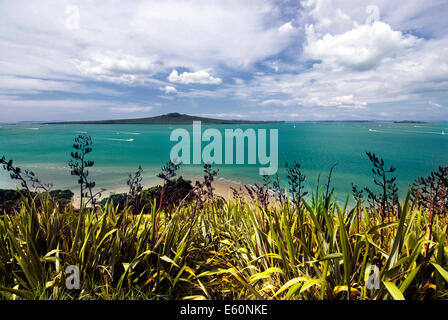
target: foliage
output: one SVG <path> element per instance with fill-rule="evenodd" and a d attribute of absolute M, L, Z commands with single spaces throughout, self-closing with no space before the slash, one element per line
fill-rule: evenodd
<path fill-rule="evenodd" d="M 429 222 L 428 226 L 429 230 L 429 239 L 433 240 L 433 233 L 434 215 L 448 216 L 448 167 L 438 167 L 438 171 L 432 171 L 428 177 L 419 177 L 414 183 L 411 191 L 412 195 L 418 206 L 429 212 Z M 426 246 L 426 251 L 428 250 L 428 246 Z"/>
<path fill-rule="evenodd" d="M 191 181 L 183 179 L 183 177 L 175 178 L 177 175 L 176 171 L 179 169 L 180 165 L 169 161 L 161 168 L 161 172 L 157 176 L 163 180 L 163 185 L 157 185 L 143 190 L 141 183 L 142 179 L 141 175 L 143 170 L 140 166 L 138 170 L 134 175 L 130 174 L 127 183 L 129 187 L 129 193 L 115 194 L 102 200 L 100 205 L 104 206 L 111 201 L 121 210 L 125 208 L 129 208 L 133 214 L 138 214 L 145 208 L 150 208 L 154 205 L 161 209 L 168 208 L 178 205 L 183 201 L 191 201 L 194 197 Z"/>
<path fill-rule="evenodd" d="M 100 205 L 104 207 L 105 206 L 109 203 L 113 203 L 117 208 L 118 206 L 118 210 L 123 210 L 126 208 L 126 204 L 128 196 L 128 194 L 126 193 L 119 193 L 117 194 L 112 194 L 108 197 L 104 198 L 100 201 Z"/>
<path fill-rule="evenodd" d="M 15 190 L 0 189 L 0 212 L 5 212 L 9 214 L 15 213 L 14 212 L 14 210 L 18 210 L 20 209 L 21 201 L 21 195 L 19 191 Z M 22 194 L 26 194 L 26 190 L 22 190 Z"/>
<path fill-rule="evenodd" d="M 140 194 L 139 200 L 142 205 L 150 205 L 155 203 L 157 207 L 164 208 L 171 208 L 181 203 L 185 199 L 187 202 L 193 200 L 193 195 L 192 193 L 193 187 L 190 180 L 184 180 L 182 176 L 178 177 L 180 178 L 170 180 L 165 182 L 164 186 L 158 186 L 152 187 L 142 191 Z"/>
<path fill-rule="evenodd" d="M 299 207 L 301 206 L 302 200 L 308 193 L 305 189 L 304 184 L 306 180 L 306 176 L 300 171 L 301 166 L 298 162 L 294 161 L 294 165 L 290 166 L 286 162 L 285 166 L 287 169 L 287 175 L 289 187 L 288 191 L 293 198 L 293 202 Z"/>
<path fill-rule="evenodd" d="M 93 167 L 95 161 L 87 160 L 86 155 L 92 152 L 92 140 L 90 136 L 84 135 L 79 135 L 75 140 L 73 147 L 76 151 L 71 153 L 71 158 L 68 163 L 71 170 L 71 175 L 78 177 L 78 183 L 80 186 L 80 206 L 82 209 L 86 205 L 90 203 L 94 208 L 98 200 L 97 198 L 101 196 L 101 192 L 94 193 L 93 189 L 95 186 L 95 181 L 88 181 L 89 172 L 88 168 Z M 88 199 L 84 204 L 84 198 L 88 198 Z"/>
<path fill-rule="evenodd" d="M 57 189 L 59 190 L 53 190 L 49 192 L 50 197 L 53 199 L 54 203 L 56 203 L 60 209 L 64 209 L 65 207 L 69 206 L 74 195 L 74 193 L 70 190 L 61 190 Z"/>
<path fill-rule="evenodd" d="M 26 194 L 26 190 L 20 190 L 0 189 L 0 212 L 5 212 L 11 214 L 20 210 L 23 195 Z M 63 209 L 70 205 L 72 198 L 74 194 L 71 190 L 61 190 L 53 190 L 49 192 L 45 192 L 41 193 L 43 199 L 47 199 L 51 201 L 61 209 Z M 33 200 L 39 195 L 37 192 L 31 192 L 31 196 Z M 38 201 L 37 205 L 39 206 L 42 204 Z"/>
<path fill-rule="evenodd" d="M 388 169 L 385 168 L 385 164 L 383 159 L 377 157 L 374 153 L 366 152 L 367 155 L 373 166 L 372 171 L 374 175 L 373 181 L 381 190 L 379 194 L 375 193 L 369 188 L 365 188 L 372 209 L 377 208 L 384 220 L 390 216 L 395 214 L 398 202 L 398 189 L 395 182 L 397 177 L 389 177 L 389 175 L 395 172 L 396 168 L 392 167 L 392 166 Z"/>
<path fill-rule="evenodd" d="M 245 184 L 245 188 L 249 196 L 252 200 L 252 201 L 256 201 L 261 207 L 265 209 L 265 211 L 268 211 L 269 202 L 270 202 L 269 188 L 271 181 L 269 176 L 264 174 L 263 179 L 263 184 L 261 185 L 255 183 L 254 186 L 246 185 Z"/>
<path fill-rule="evenodd" d="M 438 167 L 438 171 L 432 171 L 428 177 L 420 177 L 414 182 L 412 190 L 412 195 L 418 204 L 432 213 L 446 215 L 448 212 L 448 167 Z"/>
<path fill-rule="evenodd" d="M 176 172 L 180 167 L 180 163 L 175 163 L 170 160 L 166 164 L 162 166 L 161 171 L 157 176 L 158 177 L 162 179 L 166 182 L 170 181 L 172 179 L 177 175 Z"/>
<path fill-rule="evenodd" d="M 23 173 L 21 168 L 13 165 L 13 160 L 6 160 L 5 156 L 3 156 L 0 160 L 0 164 L 2 164 L 4 169 L 10 173 L 10 177 L 12 180 L 16 180 L 20 182 L 21 187 L 25 190 L 28 197 L 31 198 L 31 191 L 28 185 L 26 178 L 28 176 L 34 176 L 34 173 L 27 171 Z"/>
<path fill-rule="evenodd" d="M 129 207 L 119 211 L 111 202 L 98 212 L 88 209 L 81 215 L 69 207 L 60 213 L 52 204 L 39 208 L 22 201 L 19 215 L 0 217 L 0 294 L 6 299 L 148 299 L 346 299 L 443 299 L 448 297 L 447 226 L 439 214 L 434 217 L 433 241 L 429 239 L 425 227 L 429 218 L 427 212 L 416 209 L 409 197 L 398 206 L 399 214 L 388 223 L 383 223 L 380 214 L 365 207 L 349 209 L 341 207 L 334 199 L 331 206 L 325 207 L 325 193 L 313 194 L 311 201 L 302 198 L 302 207 L 298 208 L 287 199 L 283 204 L 270 203 L 267 211 L 251 200 L 217 202 L 210 199 L 200 206 L 194 201 L 160 210 L 154 205 L 137 215 L 130 214 Z M 65 288 L 65 268 L 69 265 L 77 265 L 81 273 L 81 290 L 69 290 Z M 372 262 L 381 265 L 380 286 L 376 291 L 367 288 L 367 278 Z M 430 244 L 426 255 L 424 244 Z M 378 240 L 383 230 L 383 241 Z"/>
<path fill-rule="evenodd" d="M 138 170 L 134 175 L 130 174 L 129 173 L 129 178 L 127 182 L 128 187 L 129 185 L 129 190 L 126 196 L 125 202 L 125 206 L 130 206 L 135 209 L 134 210 L 134 214 L 137 211 L 140 206 L 139 199 L 139 195 L 143 188 L 142 183 L 141 185 L 142 179 L 142 174 L 143 170 L 141 166 L 139 166 Z"/>
<path fill-rule="evenodd" d="M 214 189 L 212 185 L 219 171 L 219 169 L 212 169 L 212 168 L 211 164 L 206 163 L 203 168 L 204 174 L 204 180 L 201 184 L 199 181 L 196 181 L 196 188 L 200 191 L 200 195 L 198 195 L 201 199 L 203 195 L 207 198 L 212 199 L 214 198 L 214 193 L 213 191 Z"/>

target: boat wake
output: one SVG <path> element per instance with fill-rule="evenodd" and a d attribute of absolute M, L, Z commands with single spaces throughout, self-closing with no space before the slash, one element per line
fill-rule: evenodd
<path fill-rule="evenodd" d="M 373 129 L 369 129 L 369 132 L 374 132 L 385 133 L 389 133 L 386 131 L 379 130 Z"/>
<path fill-rule="evenodd" d="M 441 132 L 427 131 L 413 131 L 409 130 L 397 131 L 386 131 L 371 129 L 369 129 L 369 132 L 376 132 L 394 134 L 403 134 L 407 133 L 426 134 L 430 134 L 441 135 L 445 135 L 447 134 L 443 129 Z"/>
<path fill-rule="evenodd" d="M 116 134 L 122 134 L 135 135 L 139 135 L 142 133 L 134 132 L 116 132 Z"/>
<path fill-rule="evenodd" d="M 442 130 L 441 132 L 425 131 L 404 131 L 407 132 L 414 133 L 429 134 L 441 135 L 445 135 L 445 132 Z"/>
<path fill-rule="evenodd" d="M 100 140 L 116 141 L 129 142 L 133 142 L 134 140 L 133 138 L 127 139 L 110 138 L 109 138 L 96 138 Z"/>

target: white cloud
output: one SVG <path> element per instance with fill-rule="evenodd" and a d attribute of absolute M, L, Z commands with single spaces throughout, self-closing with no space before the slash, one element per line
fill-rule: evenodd
<path fill-rule="evenodd" d="M 307 2 L 312 9 L 318 3 L 320 7 L 309 22 L 305 48 L 306 55 L 301 58 L 305 61 L 310 58 L 320 60 L 307 70 L 289 73 L 257 75 L 242 88 L 235 88 L 235 95 L 243 92 L 250 97 L 256 97 L 259 105 L 266 107 L 277 107 L 276 112 L 303 113 L 306 107 L 309 111 L 318 108 L 333 108 L 334 114 L 352 110 L 352 114 L 345 114 L 352 118 L 382 113 L 378 108 L 385 108 L 380 104 L 387 103 L 390 109 L 392 104 L 404 106 L 400 110 L 409 115 L 413 111 L 404 109 L 409 103 L 425 105 L 433 94 L 441 95 L 446 98 L 448 87 L 448 37 L 430 39 L 418 38 L 408 32 L 404 33 L 383 22 L 375 22 L 371 25 L 360 24 L 346 13 L 347 6 L 342 10 L 333 9 L 324 14 L 327 7 L 322 4 L 332 5 L 341 1 L 311 1 Z M 366 7 L 360 6 L 360 14 L 357 20 L 364 24 Z M 436 110 L 444 110 L 433 105 L 433 114 L 423 113 L 422 117 L 437 117 Z M 387 13 L 382 10 L 381 17 L 388 17 Z M 305 113 L 318 118 L 317 114 Z M 419 14 L 414 9 L 412 15 Z M 333 115 L 327 112 L 328 119 Z"/>
<path fill-rule="evenodd" d="M 41 110 L 50 110 L 48 109 L 58 110 L 64 112 L 69 112 L 72 110 L 80 111 L 95 108 L 102 108 L 112 104 L 111 102 L 99 100 L 89 100 L 67 99 L 24 99 L 19 97 L 13 96 L 5 96 L 0 99 L 0 107 L 3 111 L 7 111 L 8 109 L 12 111 L 19 112 L 23 109 L 24 110 L 32 110 L 37 113 Z"/>
<path fill-rule="evenodd" d="M 342 0 L 307 0 L 301 2 L 304 8 L 303 12 L 300 16 L 301 21 L 305 24 L 313 23 L 319 38 L 329 32 L 332 35 L 344 33 L 352 29 L 356 24 L 360 25 L 375 19 L 374 12 L 366 10 L 370 6 L 376 6 L 379 10 L 379 20 L 389 24 L 393 30 L 419 30 L 422 34 L 434 36 L 441 36 L 446 34 L 447 26 L 445 19 L 448 3 L 444 0 L 429 0 L 425 1 L 417 0 L 407 0 L 405 5 L 401 5 L 395 1 L 385 0 L 358 0 L 354 3 L 350 1 Z"/>
<path fill-rule="evenodd" d="M 392 57 L 401 51 L 401 50 L 414 45 L 418 42 L 417 38 L 411 35 L 406 37 L 399 31 L 392 30 L 390 26 L 383 22 L 376 21 L 371 25 L 359 25 L 347 32 L 333 36 L 327 33 L 322 39 L 315 39 L 314 30 L 311 26 L 307 30 L 309 40 L 304 49 L 305 54 L 316 60 L 321 60 L 325 63 L 340 66 L 347 67 L 358 70 L 366 70 L 377 66 L 387 57 Z"/>
<path fill-rule="evenodd" d="M 279 27 L 278 31 L 281 33 L 286 33 L 290 32 L 294 30 L 294 28 L 291 21 L 288 22 L 284 24 L 280 27 Z"/>
<path fill-rule="evenodd" d="M 441 106 L 440 104 L 430 101 L 427 103 L 432 107 L 438 109 L 442 108 L 442 104 Z"/>
<path fill-rule="evenodd" d="M 150 106 L 118 106 L 116 107 L 110 107 L 109 110 L 113 112 L 120 113 L 131 113 L 148 112 L 154 109 Z"/>
<path fill-rule="evenodd" d="M 222 83 L 222 79 L 214 77 L 209 74 L 207 70 L 202 70 L 195 72 L 184 72 L 179 75 L 177 70 L 173 70 L 170 74 L 168 78 L 169 81 L 172 82 L 186 84 L 213 84 L 218 85 Z"/>
<path fill-rule="evenodd" d="M 137 57 L 127 54 L 121 54 L 118 52 L 109 52 L 105 53 L 95 52 L 84 60 L 79 60 L 75 59 L 74 63 L 81 74 L 91 77 L 97 80 L 126 84 L 132 84 L 138 81 L 142 82 L 161 68 L 160 67 L 156 57 Z"/>
<path fill-rule="evenodd" d="M 282 33 L 277 29 L 285 23 L 272 14 L 276 6 L 270 1 L 243 1 L 233 0 L 214 2 L 203 0 L 185 2 L 184 1 L 167 1 L 153 1 L 143 2 L 140 6 L 136 6 L 135 14 L 131 22 L 137 33 L 145 37 L 147 49 L 155 51 L 164 57 L 167 65 L 176 66 L 182 66 L 195 70 L 217 66 L 222 64 L 232 67 L 246 67 L 256 62 L 279 52 L 292 41 L 290 32 Z"/>
<path fill-rule="evenodd" d="M 29 94 L 54 91 L 86 94 L 87 93 L 92 93 L 112 95 L 120 95 L 119 91 L 104 88 L 90 85 L 90 86 L 78 81 L 60 80 L 44 79 L 10 76 L 0 76 L 0 92 L 7 94 L 15 93 Z"/>
<path fill-rule="evenodd" d="M 234 113 L 200 113 L 202 114 L 197 114 L 197 116 L 214 118 L 233 119 L 242 119 L 246 118 L 247 119 L 249 118 L 248 114 Z"/>
<path fill-rule="evenodd" d="M 177 91 L 177 89 L 175 87 L 171 86 L 167 86 L 160 88 L 160 90 L 165 92 L 165 94 L 176 93 Z"/>
<path fill-rule="evenodd" d="M 233 0 L 212 3 L 204 0 L 190 2 L 147 0 L 132 4 L 114 0 L 99 5 L 87 0 L 76 1 L 76 6 L 69 1 L 48 1 L 44 4 L 17 2 L 5 2 L 1 4 L 0 34 L 0 75 L 58 81 L 78 81 L 91 80 L 126 85 L 142 85 L 151 86 L 155 89 L 169 84 L 153 77 L 177 68 L 184 68 L 188 70 L 203 70 L 225 68 L 248 68 L 255 63 L 281 51 L 291 43 L 294 32 L 279 32 L 279 28 L 283 30 L 290 28 L 273 12 L 277 5 L 267 0 L 251 2 Z M 188 72 L 180 82 L 221 84 L 221 78 L 209 77 L 189 79 Z M 68 85 L 64 84 L 50 84 L 54 87 L 61 86 L 70 89 Z M 32 93 L 38 93 L 40 89 L 36 88 Z"/>
<path fill-rule="evenodd" d="M 195 1 L 190 2 L 147 0 L 132 5 L 117 1 L 111 1 L 100 5 L 85 1 L 77 1 L 76 6 L 79 10 L 79 27 L 74 30 L 65 26 L 68 18 L 66 10 L 72 5 L 66 1 L 49 1 L 45 6 L 45 10 L 37 3 L 8 2 L 2 4 L 2 17 L 0 24 L 2 31 L 2 40 L 14 43 L 15 46 L 32 47 L 40 50 L 47 49 L 52 56 L 40 56 L 52 66 L 64 60 L 76 59 L 89 62 L 87 69 L 99 67 L 102 71 L 112 66 L 129 71 L 149 67 L 144 59 L 156 56 L 163 57 L 163 64 L 169 66 L 181 66 L 192 69 L 206 68 L 220 64 L 225 64 L 233 67 L 247 65 L 281 51 L 289 44 L 290 34 L 280 35 L 278 29 L 285 23 L 272 16 L 273 4 L 268 1 L 249 2 L 233 0 L 223 2 Z M 105 57 L 99 56 L 98 52 L 121 53 L 121 56 Z M 37 51 L 27 51 L 20 55 L 38 55 Z M 56 61 L 50 59 L 56 54 L 60 55 Z"/>
<path fill-rule="evenodd" d="M 67 99 L 41 99 L 23 98 L 19 96 L 4 95 L 0 95 L 0 110 L 2 110 L 2 120 L 9 119 L 14 120 L 42 120 L 46 121 L 57 120 L 86 120 L 86 114 L 89 113 L 89 120 L 102 119 L 107 119 L 106 113 L 111 112 L 125 115 L 131 113 L 139 113 L 148 112 L 154 109 L 152 106 L 133 104 L 122 104 L 121 102 L 113 100 L 75 99 L 65 98 Z M 17 118 L 17 114 L 22 116 Z"/>
<path fill-rule="evenodd" d="M 343 108 L 360 109 L 365 108 L 368 102 L 360 101 L 356 100 L 353 95 L 337 96 L 330 95 L 320 96 L 315 94 L 304 98 L 278 99 L 269 99 L 261 102 L 260 105 L 289 107 L 293 106 L 314 107 L 334 107 Z"/>
<path fill-rule="evenodd" d="M 307 0 L 301 2 L 305 10 L 303 14 L 305 19 L 304 20 L 308 17 L 312 19 L 313 25 L 315 29 L 318 34 L 330 32 L 333 33 L 340 33 L 348 30 L 353 27 L 353 22 L 350 16 L 345 13 L 345 11 L 340 8 L 334 7 L 339 5 L 333 1 L 323 0 Z"/>

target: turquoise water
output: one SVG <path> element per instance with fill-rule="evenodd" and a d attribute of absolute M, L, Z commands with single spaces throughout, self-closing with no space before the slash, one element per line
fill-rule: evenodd
<path fill-rule="evenodd" d="M 261 125 L 224 125 L 202 126 L 203 130 L 212 127 L 222 131 L 226 128 L 278 129 L 279 137 L 279 172 L 282 183 L 286 186 L 284 163 L 296 160 L 300 163 L 307 178 L 306 184 L 310 189 L 315 187 L 317 179 L 320 173 L 322 183 L 326 182 L 328 171 L 333 164 L 337 163 L 333 176 L 333 185 L 340 198 L 351 192 L 351 182 L 361 186 L 372 186 L 370 164 L 365 152 L 370 150 L 385 159 L 386 164 L 397 167 L 397 181 L 401 196 L 405 193 L 409 184 L 417 177 L 427 174 L 441 165 L 448 165 L 448 123 L 407 124 L 334 122 L 336 123 L 293 123 Z M 76 188 L 76 179 L 71 176 L 67 163 L 72 149 L 73 139 L 82 132 L 92 136 L 94 144 L 90 158 L 96 163 L 91 170 L 91 176 L 96 182 L 98 187 L 110 190 L 126 186 L 127 175 L 141 165 L 144 170 L 144 183 L 151 184 L 160 181 L 156 176 L 161 165 L 169 159 L 170 149 L 176 143 L 169 140 L 171 131 L 176 128 L 185 128 L 191 132 L 192 125 L 46 125 L 26 124 L 28 125 L 0 125 L 0 155 L 5 155 L 7 159 L 13 159 L 16 165 L 32 170 L 45 182 L 52 182 L 55 188 Z M 258 173 L 259 165 L 221 165 L 219 175 L 223 179 L 241 183 L 260 183 L 262 180 Z M 202 167 L 198 165 L 184 165 L 180 173 L 187 177 L 202 176 Z M 0 171 L 0 188 L 13 188 L 14 184 L 5 171 Z"/>

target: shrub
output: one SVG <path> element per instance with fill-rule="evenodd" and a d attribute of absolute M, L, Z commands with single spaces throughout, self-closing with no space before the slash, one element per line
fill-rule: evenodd
<path fill-rule="evenodd" d="M 6 213 L 11 214 L 15 212 L 20 210 L 21 200 L 21 195 L 26 195 L 26 190 L 21 190 L 20 192 L 16 190 L 4 189 L 0 189 L 0 210 L 1 212 L 5 211 Z M 68 206 L 71 202 L 73 196 L 73 192 L 69 190 L 52 190 L 54 191 L 40 193 L 36 192 L 31 192 L 30 194 L 32 198 L 40 197 L 45 200 L 48 195 L 50 200 L 62 210 Z M 41 202 L 37 201 L 38 208 Z"/>
<path fill-rule="evenodd" d="M 123 210 L 126 206 L 127 194 L 125 193 L 121 193 L 119 194 L 113 194 L 108 197 L 103 199 L 100 201 L 100 205 L 104 207 L 107 203 L 111 202 L 112 203 L 114 207 L 118 206 L 118 210 Z"/>
<path fill-rule="evenodd" d="M 142 191 L 140 194 L 140 202 L 142 206 L 146 205 L 149 206 L 153 204 L 155 198 L 157 207 L 164 208 L 169 208 L 180 204 L 183 199 L 188 202 L 194 199 L 194 196 L 192 192 L 193 188 L 190 180 L 186 180 L 181 176 L 178 178 L 165 181 L 164 186 L 155 186 Z"/>

